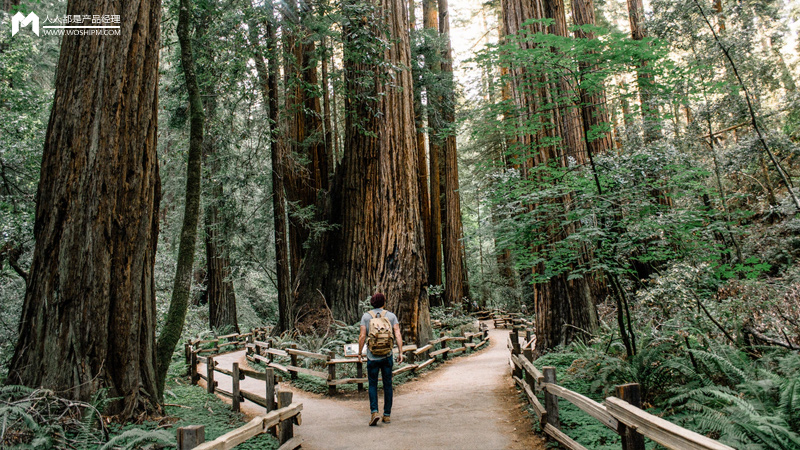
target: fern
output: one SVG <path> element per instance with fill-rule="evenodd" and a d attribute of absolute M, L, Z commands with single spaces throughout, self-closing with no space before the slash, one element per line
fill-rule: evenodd
<path fill-rule="evenodd" d="M 779 407 L 784 417 L 788 417 L 787 421 L 789 425 L 794 432 L 800 433 L 800 379 L 796 377 L 786 380 L 781 389 Z"/>
<path fill-rule="evenodd" d="M 134 428 L 128 430 L 121 434 L 114 437 L 101 447 L 100 450 L 110 450 L 114 449 L 131 450 L 144 448 L 146 444 L 151 444 L 163 446 L 176 446 L 177 442 L 173 434 L 165 430 L 146 430 L 138 428 Z"/>

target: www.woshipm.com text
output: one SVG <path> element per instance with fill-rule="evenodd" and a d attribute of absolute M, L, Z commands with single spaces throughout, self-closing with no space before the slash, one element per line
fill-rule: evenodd
<path fill-rule="evenodd" d="M 119 36 L 121 31 L 120 29 L 73 29 L 68 28 L 50 29 L 46 28 L 42 30 L 42 34 L 46 36 Z"/>

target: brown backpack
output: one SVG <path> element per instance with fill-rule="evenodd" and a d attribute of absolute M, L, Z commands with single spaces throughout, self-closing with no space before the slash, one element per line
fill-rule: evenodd
<path fill-rule="evenodd" d="M 373 311 L 368 311 L 372 317 L 369 322 L 369 329 L 367 343 L 369 349 L 372 354 L 377 357 L 383 357 L 391 354 L 393 345 L 393 334 L 392 325 L 386 316 L 386 310 L 382 313 L 376 313 Z"/>

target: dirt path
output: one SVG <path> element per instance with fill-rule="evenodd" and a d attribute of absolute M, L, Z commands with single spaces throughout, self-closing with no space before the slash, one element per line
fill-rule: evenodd
<path fill-rule="evenodd" d="M 333 398 L 300 391 L 281 382 L 278 389 L 290 389 L 294 394 L 293 402 L 303 402 L 302 425 L 295 428 L 295 435 L 303 438 L 303 448 L 313 450 L 358 449 L 501 449 L 544 449 L 544 440 L 531 432 L 530 419 L 521 412 L 521 403 L 510 376 L 509 353 L 505 345 L 508 334 L 507 330 L 490 329 L 490 346 L 474 354 L 453 359 L 431 372 L 395 388 L 392 423 L 368 427 L 369 408 L 367 392 L 337 396 Z M 244 351 L 215 357 L 221 367 L 230 369 L 233 362 L 244 364 Z M 241 382 L 241 389 L 263 395 L 264 383 L 250 378 Z M 242 406 L 244 413 L 253 415 L 264 414 L 264 409 L 246 401 Z M 217 373 L 218 386 L 230 391 L 230 378 Z M 205 367 L 201 364 L 200 373 L 205 373 Z M 383 402 L 379 399 L 381 411 Z"/>

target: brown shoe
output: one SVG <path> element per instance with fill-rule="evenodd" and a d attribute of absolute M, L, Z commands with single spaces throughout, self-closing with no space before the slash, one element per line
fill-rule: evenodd
<path fill-rule="evenodd" d="M 382 422 L 385 423 L 390 423 L 391 421 L 391 420 L 390 416 L 386 415 L 385 414 L 382 418 Z"/>
<path fill-rule="evenodd" d="M 371 418 L 369 422 L 369 426 L 376 426 L 380 418 L 380 417 L 379 413 L 375 412 L 376 413 L 372 413 Z"/>

